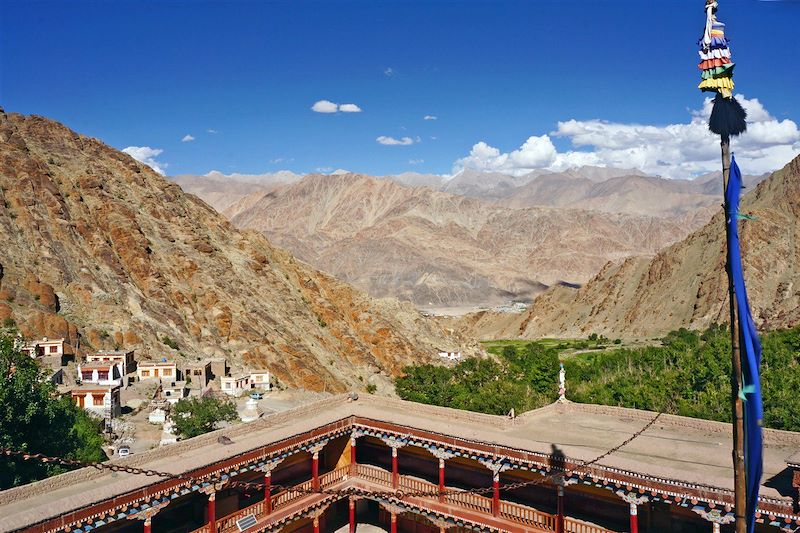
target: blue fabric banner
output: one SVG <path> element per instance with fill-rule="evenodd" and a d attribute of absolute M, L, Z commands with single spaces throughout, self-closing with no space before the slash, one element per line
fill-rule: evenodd
<path fill-rule="evenodd" d="M 753 533 L 755 525 L 755 515 L 763 467 L 762 428 L 763 410 L 760 379 L 760 368 L 762 353 L 762 348 L 751 313 L 744 279 L 738 230 L 739 207 L 742 185 L 742 177 L 736 161 L 732 158 L 729 182 L 725 193 L 728 210 L 727 216 L 730 268 L 737 300 L 737 314 L 742 372 L 742 389 L 739 393 L 744 401 L 744 445 L 747 497 L 746 515 L 748 532 Z"/>

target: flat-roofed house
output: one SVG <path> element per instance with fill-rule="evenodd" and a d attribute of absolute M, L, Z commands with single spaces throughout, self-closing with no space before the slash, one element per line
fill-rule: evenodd
<path fill-rule="evenodd" d="M 121 363 L 96 361 L 92 362 L 79 364 L 77 370 L 78 376 L 81 382 L 99 385 L 121 385 L 123 377 L 122 367 Z"/>
<path fill-rule="evenodd" d="M 234 396 L 239 396 L 245 391 L 251 389 L 250 374 L 240 374 L 242 375 L 226 376 L 221 377 L 220 382 L 222 392 Z"/>
<path fill-rule="evenodd" d="M 86 362 L 106 362 L 121 363 L 121 368 L 123 376 L 135 370 L 136 366 L 133 349 L 129 351 L 117 350 L 102 350 L 93 354 L 87 355 L 86 358 Z"/>
<path fill-rule="evenodd" d="M 71 395 L 73 402 L 80 407 L 105 419 L 109 420 L 121 416 L 120 386 L 83 385 L 72 390 Z"/>
<path fill-rule="evenodd" d="M 44 337 L 42 339 L 29 341 L 25 343 L 21 349 L 23 353 L 25 353 L 32 357 L 53 356 L 60 356 L 65 354 L 65 338 L 51 339 Z"/>
<path fill-rule="evenodd" d="M 271 386 L 270 381 L 270 372 L 267 370 L 254 370 L 250 372 L 250 382 L 251 388 L 260 388 L 264 390 L 270 390 Z"/>
<path fill-rule="evenodd" d="M 192 388 L 203 388 L 212 380 L 212 366 L 211 361 L 207 360 L 202 361 L 186 363 L 183 368 L 183 377 L 188 382 L 187 385 Z"/>
<path fill-rule="evenodd" d="M 178 377 L 177 363 L 164 361 L 159 362 L 147 361 L 142 361 L 137 364 L 137 376 L 139 380 L 160 379 L 167 381 L 175 381 Z"/>
<path fill-rule="evenodd" d="M 167 400 L 170 404 L 176 404 L 178 401 L 186 396 L 187 388 L 185 381 L 173 381 L 175 382 L 162 383 L 162 393 L 161 391 L 162 398 Z"/>

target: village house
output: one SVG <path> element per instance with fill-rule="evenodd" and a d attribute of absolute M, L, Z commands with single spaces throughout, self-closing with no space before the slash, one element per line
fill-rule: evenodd
<path fill-rule="evenodd" d="M 438 354 L 441 358 L 447 359 L 453 361 L 457 361 L 462 359 L 462 353 L 460 352 L 455 352 L 439 351 Z"/>
<path fill-rule="evenodd" d="M 176 381 L 172 382 L 162 382 L 161 397 L 172 404 L 176 404 L 178 401 L 186 396 L 187 389 L 187 385 L 185 381 Z"/>
<path fill-rule="evenodd" d="M 61 356 L 65 354 L 65 338 L 53 339 L 48 339 L 48 337 L 44 337 L 40 340 L 36 340 L 25 342 L 21 349 L 22 352 L 34 358 L 46 356 Z"/>
<path fill-rule="evenodd" d="M 168 381 L 175 381 L 178 377 L 177 363 L 164 361 L 159 362 L 147 361 L 138 362 L 136 370 L 138 380 L 161 379 Z"/>
<path fill-rule="evenodd" d="M 251 389 L 250 375 L 246 374 L 240 374 L 242 375 L 228 376 L 224 376 L 220 378 L 221 390 L 225 393 L 234 396 L 239 396 L 245 391 Z"/>
<path fill-rule="evenodd" d="M 111 362 L 121 364 L 122 375 L 124 376 L 135 370 L 135 366 L 134 351 L 113 350 L 102 350 L 86 356 L 86 362 Z"/>
<path fill-rule="evenodd" d="M 183 368 L 183 376 L 186 381 L 188 386 L 192 388 L 204 388 L 212 380 L 212 366 L 211 361 L 207 360 L 202 361 L 186 363 Z"/>
<path fill-rule="evenodd" d="M 74 388 L 71 392 L 72 401 L 78 406 L 105 419 L 109 424 L 111 419 L 121 416 L 120 386 L 115 386 L 84 385 Z"/>
<path fill-rule="evenodd" d="M 78 365 L 77 372 L 79 380 L 83 383 L 89 383 L 99 385 L 122 385 L 123 375 L 121 363 L 95 361 Z"/>
<path fill-rule="evenodd" d="M 207 360 L 211 365 L 211 372 L 210 381 L 218 377 L 227 376 L 229 375 L 229 367 L 227 361 L 224 357 L 208 358 Z"/>
<path fill-rule="evenodd" d="M 260 388 L 267 391 L 271 390 L 270 377 L 270 372 L 267 370 L 255 370 L 250 372 L 250 380 L 251 388 Z"/>

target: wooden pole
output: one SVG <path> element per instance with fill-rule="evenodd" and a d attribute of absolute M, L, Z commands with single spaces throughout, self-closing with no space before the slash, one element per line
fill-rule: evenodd
<path fill-rule="evenodd" d="M 745 515 L 746 509 L 746 492 L 744 450 L 743 402 L 739 394 L 742 388 L 742 375 L 739 340 L 739 327 L 737 317 L 737 297 L 735 293 L 731 265 L 731 252 L 726 240 L 726 270 L 728 278 L 729 303 L 730 307 L 730 328 L 732 351 L 731 397 L 733 426 L 733 448 L 732 455 L 734 471 L 735 504 L 734 508 L 736 533 L 747 533 L 747 528 Z M 730 146 L 730 137 L 722 136 L 721 141 L 721 146 L 725 203 L 726 238 L 730 236 L 727 221 L 729 209 L 725 193 L 728 187 L 731 163 Z"/>

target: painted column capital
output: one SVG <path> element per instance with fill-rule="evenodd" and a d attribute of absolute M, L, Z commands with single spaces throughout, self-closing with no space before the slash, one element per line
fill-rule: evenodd
<path fill-rule="evenodd" d="M 328 442 L 328 440 L 324 440 L 309 447 L 308 450 L 313 455 L 318 456 L 319 452 L 322 451 Z"/>
<path fill-rule="evenodd" d="M 735 522 L 735 517 L 733 513 L 729 512 L 724 512 L 717 508 L 706 510 L 705 509 L 699 510 L 693 510 L 704 519 L 715 524 L 729 524 Z"/>
<path fill-rule="evenodd" d="M 404 512 L 404 509 L 402 507 L 388 503 L 380 503 L 380 506 L 394 517 Z"/>
<path fill-rule="evenodd" d="M 259 469 L 264 473 L 265 476 L 271 476 L 272 472 L 283 460 L 283 458 L 277 458 L 269 461 Z"/>
<path fill-rule="evenodd" d="M 428 448 L 428 451 L 436 458 L 442 461 L 453 458 L 455 454 L 442 448 Z"/>
<path fill-rule="evenodd" d="M 481 464 L 492 472 L 494 481 L 499 479 L 499 474 L 512 468 L 511 465 L 502 462 L 502 460 L 496 461 L 485 459 L 478 459 Z"/>
<path fill-rule="evenodd" d="M 632 505 L 640 505 L 646 503 L 650 501 L 649 497 L 645 495 L 641 495 L 637 493 L 623 490 L 619 490 L 615 492 L 622 500 Z"/>
<path fill-rule="evenodd" d="M 407 445 L 407 441 L 397 437 L 381 437 L 381 441 L 389 447 L 393 449 L 393 453 L 396 453 L 396 450 L 403 447 Z"/>

